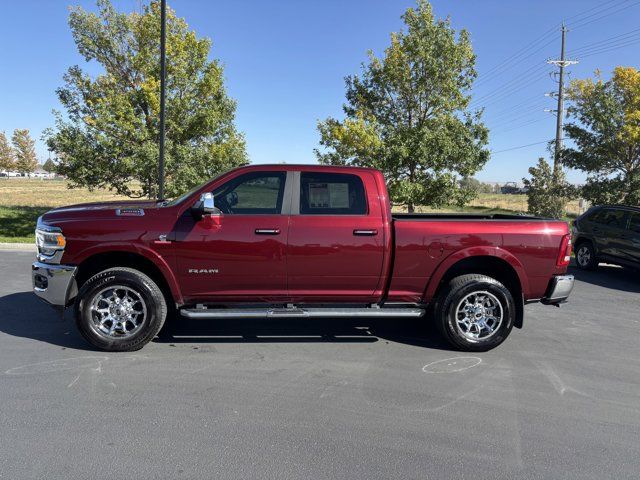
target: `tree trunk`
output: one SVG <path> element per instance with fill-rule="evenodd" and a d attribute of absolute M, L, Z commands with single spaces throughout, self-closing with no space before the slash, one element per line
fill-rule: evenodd
<path fill-rule="evenodd" d="M 414 213 L 415 209 L 414 204 L 411 202 L 407 204 L 408 213 Z"/>

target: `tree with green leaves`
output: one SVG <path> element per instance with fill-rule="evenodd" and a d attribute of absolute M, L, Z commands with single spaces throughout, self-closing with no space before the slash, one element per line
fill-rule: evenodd
<path fill-rule="evenodd" d="M 435 18 L 430 4 L 425 0 L 419 0 L 416 7 L 408 9 L 402 16 L 407 30 L 391 34 L 391 43 L 380 59 L 369 51 L 369 63 L 362 65 L 362 74 L 346 77 L 346 103 L 343 107 L 345 120 L 330 118 L 318 123 L 321 149 L 314 150 L 320 163 L 342 165 L 347 164 L 380 168 L 386 175 L 391 197 L 395 204 L 405 204 L 411 213 L 416 205 L 440 206 L 446 204 L 464 204 L 474 196 L 473 189 L 460 187 L 459 177 L 473 176 L 489 159 L 489 152 L 485 147 L 488 140 L 488 130 L 481 121 L 481 112 L 469 110 L 471 86 L 476 77 L 474 52 L 468 34 L 464 29 L 457 33 L 451 26 L 449 19 L 439 20 Z"/>
<path fill-rule="evenodd" d="M 581 194 L 594 204 L 621 203 L 640 206 L 640 71 L 632 67 L 616 67 L 611 80 L 603 81 L 600 76 L 596 71 L 596 80 L 590 79 L 576 80 L 571 83 L 568 94 L 572 103 L 567 111 L 573 121 L 565 125 L 564 129 L 568 137 L 575 143 L 575 147 L 566 149 L 561 153 L 564 165 L 587 172 L 588 177 Z"/>
<path fill-rule="evenodd" d="M 35 142 L 31 137 L 28 129 L 15 129 L 12 136 L 12 141 L 15 158 L 14 166 L 17 172 L 23 174 L 32 173 L 38 166 L 37 158 L 35 150 Z"/>
<path fill-rule="evenodd" d="M 119 14 L 108 0 L 98 0 L 98 13 L 90 13 L 77 6 L 71 10 L 69 24 L 79 52 L 87 62 L 97 62 L 104 70 L 93 79 L 78 66 L 70 67 L 64 77 L 65 85 L 56 91 L 67 115 L 57 114 L 55 128 L 47 132 L 47 143 L 58 159 L 58 173 L 66 175 L 74 186 L 109 188 L 132 197 L 155 196 L 157 188 L 160 93 L 159 48 L 160 36 L 160 5 L 154 0 L 139 13 Z M 178 18 L 172 9 L 167 8 L 166 50 L 167 54 L 165 167 L 167 196 L 174 196 L 225 170 L 247 163 L 244 137 L 236 129 L 234 123 L 236 104 L 226 93 L 223 80 L 223 69 L 218 60 L 208 60 L 212 42 L 206 38 L 198 38 L 182 18 Z"/>
<path fill-rule="evenodd" d="M 55 173 L 56 171 L 56 165 L 53 161 L 53 160 L 49 158 L 44 163 L 42 167 L 46 172 L 51 173 Z"/>
<path fill-rule="evenodd" d="M 15 155 L 13 149 L 8 140 L 4 131 L 0 131 L 0 171 L 11 171 L 15 169 Z"/>
<path fill-rule="evenodd" d="M 561 168 L 555 174 L 551 165 L 543 158 L 539 158 L 537 165 L 529 168 L 529 173 L 532 178 L 523 178 L 523 184 L 527 187 L 528 207 L 528 213 L 544 217 L 560 219 L 565 215 L 565 208 L 568 201 L 575 196 L 574 188 L 566 182 L 565 175 Z"/>

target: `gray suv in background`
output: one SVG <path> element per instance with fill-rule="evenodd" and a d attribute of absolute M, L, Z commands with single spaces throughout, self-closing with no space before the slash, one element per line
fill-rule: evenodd
<path fill-rule="evenodd" d="M 574 221 L 574 248 L 577 266 L 586 270 L 595 269 L 600 262 L 636 268 L 640 268 L 640 207 L 634 207 L 619 205 L 604 205 L 591 208 Z"/>

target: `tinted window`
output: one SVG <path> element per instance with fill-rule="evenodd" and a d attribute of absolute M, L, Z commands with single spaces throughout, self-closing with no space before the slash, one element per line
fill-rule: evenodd
<path fill-rule="evenodd" d="M 626 212 L 622 210 L 612 209 L 604 209 L 601 215 L 598 215 L 597 223 L 599 223 L 609 227 L 620 228 L 625 228 L 625 223 L 624 223 Z"/>
<path fill-rule="evenodd" d="M 631 231 L 636 233 L 640 233 L 640 213 L 633 213 L 630 218 L 629 227 L 628 227 Z"/>
<path fill-rule="evenodd" d="M 359 176 L 348 174 L 310 173 L 301 173 L 300 198 L 300 214 L 326 214 L 349 215 L 359 215 L 368 213 L 364 187 L 362 181 Z"/>
<path fill-rule="evenodd" d="M 213 191 L 215 206 L 227 214 L 280 214 L 282 209 L 282 202 L 286 175 L 285 172 L 256 172 L 243 175 L 230 181 Z"/>

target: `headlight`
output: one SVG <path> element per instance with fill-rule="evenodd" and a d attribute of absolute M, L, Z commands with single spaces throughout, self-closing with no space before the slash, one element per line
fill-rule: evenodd
<path fill-rule="evenodd" d="M 66 245 L 66 240 L 60 228 L 39 224 L 36 229 L 35 234 L 36 240 L 36 244 L 38 251 L 38 256 L 41 261 L 52 263 L 59 263 L 63 251 Z"/>

